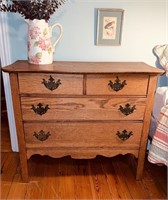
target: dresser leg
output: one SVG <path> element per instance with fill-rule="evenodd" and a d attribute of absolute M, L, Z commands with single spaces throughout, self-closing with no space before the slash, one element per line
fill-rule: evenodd
<path fill-rule="evenodd" d="M 19 94 L 19 84 L 18 77 L 16 73 L 11 73 L 10 76 L 11 90 L 12 94 L 12 98 L 14 111 L 15 117 L 15 121 L 17 133 L 19 149 L 20 163 L 22 178 L 24 182 L 28 182 L 28 171 L 27 156 L 26 152 L 25 143 L 24 131 L 22 115 L 21 108 L 21 100 Z"/>
<path fill-rule="evenodd" d="M 28 167 L 27 159 L 25 159 L 26 157 L 23 158 L 23 155 L 21 159 L 21 155 L 20 157 L 20 161 L 21 173 L 23 182 L 28 183 L 29 182 Z"/>
<path fill-rule="evenodd" d="M 137 168 L 136 175 L 136 180 L 141 180 L 142 178 L 144 166 L 145 156 L 145 151 L 139 153 Z"/>
<path fill-rule="evenodd" d="M 29 181 L 29 179 L 28 175 L 23 174 L 25 175 L 23 175 L 22 173 L 22 179 L 24 183 L 28 183 Z"/>
<path fill-rule="evenodd" d="M 146 107 L 144 118 L 144 122 L 142 132 L 141 140 L 140 144 L 140 148 L 138 158 L 138 163 L 136 176 L 136 180 L 140 180 L 142 177 L 143 170 L 144 166 L 145 157 L 147 142 L 149 129 L 151 116 L 152 107 L 153 107 L 154 92 L 156 87 L 157 77 L 155 76 L 150 76 L 149 81 L 148 89 L 148 93 L 146 103 L 147 106 Z"/>

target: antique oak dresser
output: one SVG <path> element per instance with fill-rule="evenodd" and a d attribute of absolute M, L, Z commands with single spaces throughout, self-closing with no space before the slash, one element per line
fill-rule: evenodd
<path fill-rule="evenodd" d="M 72 158 L 87 159 L 94 158 L 99 155 L 110 157 L 120 154 L 133 154 L 137 159 L 137 165 L 136 180 L 140 179 L 142 176 L 151 113 L 157 80 L 157 76 L 163 73 L 163 71 L 140 62 L 55 62 L 50 65 L 32 65 L 25 61 L 18 61 L 13 64 L 3 68 L 3 71 L 10 73 L 10 80 L 19 147 L 20 160 L 23 182 L 29 181 L 27 160 L 34 154 L 46 155 L 57 158 L 70 155 Z"/>

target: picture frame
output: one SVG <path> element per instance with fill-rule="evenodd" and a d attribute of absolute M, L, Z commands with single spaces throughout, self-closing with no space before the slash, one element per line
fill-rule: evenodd
<path fill-rule="evenodd" d="M 98 9 L 97 30 L 97 34 L 96 45 L 103 46 L 114 46 L 121 45 L 121 40 L 122 28 L 123 20 L 124 10 L 120 9 Z"/>

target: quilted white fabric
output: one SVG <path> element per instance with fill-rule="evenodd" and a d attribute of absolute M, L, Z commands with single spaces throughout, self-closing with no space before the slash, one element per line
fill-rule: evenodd
<path fill-rule="evenodd" d="M 153 115 L 155 119 L 158 119 L 159 114 L 162 107 L 166 105 L 168 105 L 168 87 L 158 87 L 155 94 L 154 103 L 153 111 Z"/>
<path fill-rule="evenodd" d="M 166 72 L 166 76 L 168 77 L 168 44 L 164 44 L 166 45 L 158 45 L 154 47 L 154 51 L 158 57 L 159 59 L 159 61 L 161 65 Z"/>
<path fill-rule="evenodd" d="M 158 87 L 155 94 L 154 103 L 152 115 L 150 126 L 150 129 L 149 134 L 151 138 L 152 138 L 155 132 L 157 127 L 157 123 L 161 108 L 164 106 L 168 105 L 168 87 Z"/>

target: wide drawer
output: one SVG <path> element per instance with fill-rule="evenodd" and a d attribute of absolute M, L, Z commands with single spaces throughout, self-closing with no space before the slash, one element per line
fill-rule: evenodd
<path fill-rule="evenodd" d="M 23 73 L 19 74 L 19 83 L 20 93 L 33 94 L 63 94 L 67 95 L 72 94 L 79 94 L 79 95 L 83 94 L 83 76 L 81 75 L 61 74 L 54 74 L 36 73 Z"/>
<path fill-rule="evenodd" d="M 116 98 L 108 97 L 110 98 L 105 97 L 99 98 L 38 98 L 22 97 L 21 100 L 23 120 L 61 120 L 65 121 L 84 120 L 143 120 L 146 100 L 145 98 Z"/>
<path fill-rule="evenodd" d="M 140 145 L 140 141 L 142 129 L 142 123 L 90 123 L 82 122 L 80 123 L 42 123 L 44 124 L 38 123 L 25 123 L 24 125 L 25 133 L 26 147 L 29 148 L 48 147 L 46 148 L 53 147 L 100 147 L 98 148 L 105 147 L 111 147 L 122 148 L 127 147 L 125 148 L 137 147 Z"/>
<path fill-rule="evenodd" d="M 118 75 L 113 74 L 111 75 L 87 75 L 86 84 L 86 94 L 89 95 L 145 95 L 147 94 L 148 80 L 148 75 L 140 75 L 128 74 L 122 75 L 124 74 Z"/>

